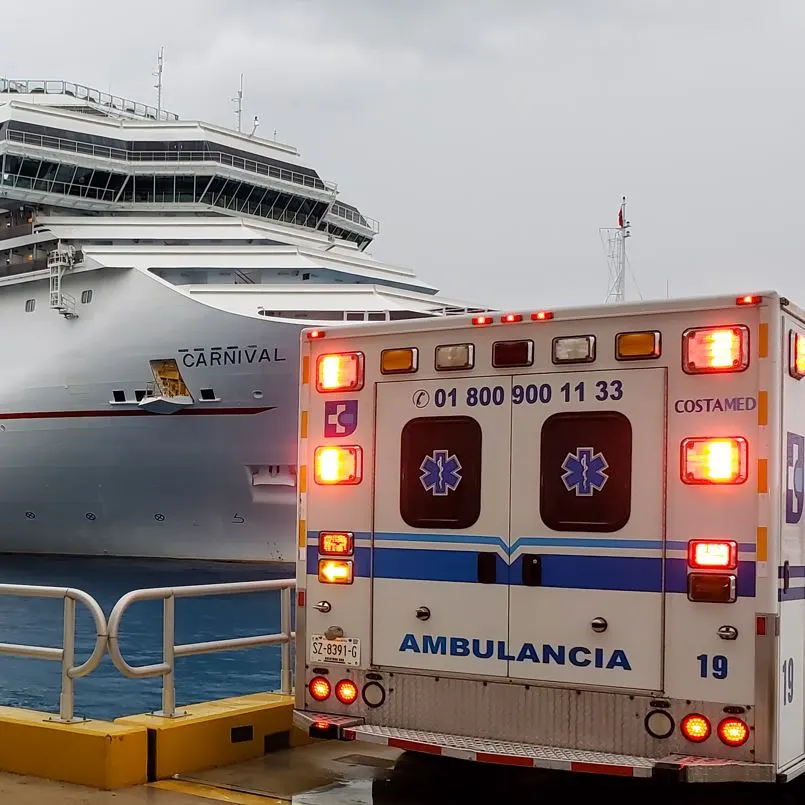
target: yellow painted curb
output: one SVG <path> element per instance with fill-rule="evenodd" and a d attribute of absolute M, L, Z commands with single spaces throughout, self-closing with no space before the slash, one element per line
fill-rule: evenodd
<path fill-rule="evenodd" d="M 147 731 L 143 726 L 118 724 L 100 721 L 89 721 L 66 724 L 47 720 L 53 717 L 47 713 L 0 706 L 0 770 L 7 772 L 88 786 L 98 789 L 116 789 L 145 783 L 147 779 Z"/>
<path fill-rule="evenodd" d="M 270 751 L 304 743 L 292 725 L 294 697 L 277 694 L 261 693 L 180 707 L 176 710 L 187 714 L 169 718 L 147 714 L 127 716 L 116 719 L 116 724 L 147 728 L 148 732 L 148 780 L 152 782 L 169 778 L 175 775 L 241 762 L 259 757 Z"/>
<path fill-rule="evenodd" d="M 184 794 L 194 797 L 229 803 L 233 805 L 286 805 L 290 800 L 235 791 L 228 789 L 210 785 L 176 780 L 162 780 L 147 784 L 147 787 L 170 792 Z"/>

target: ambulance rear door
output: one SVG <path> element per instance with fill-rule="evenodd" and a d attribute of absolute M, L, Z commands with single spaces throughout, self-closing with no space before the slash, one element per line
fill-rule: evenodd
<path fill-rule="evenodd" d="M 511 678 L 657 691 L 663 687 L 663 588 L 666 401 L 666 369 L 642 368 L 603 372 L 578 370 L 515 376 L 512 382 L 512 423 L 509 658 Z"/>
<path fill-rule="evenodd" d="M 447 377 L 438 380 L 390 381 L 377 383 L 373 555 L 373 665 L 506 677 L 509 671 L 505 648 L 508 630 L 508 590 L 511 377 Z"/>

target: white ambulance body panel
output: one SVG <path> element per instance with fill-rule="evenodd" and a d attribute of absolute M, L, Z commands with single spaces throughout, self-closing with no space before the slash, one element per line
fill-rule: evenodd
<path fill-rule="evenodd" d="M 565 310 L 364 325 L 302 334 L 296 719 L 316 735 L 379 741 L 407 749 L 491 762 L 698 781 L 791 779 L 805 769 L 805 536 L 803 476 L 805 452 L 805 315 L 775 292 L 751 296 L 669 301 Z M 439 364 L 447 351 L 454 365 Z"/>

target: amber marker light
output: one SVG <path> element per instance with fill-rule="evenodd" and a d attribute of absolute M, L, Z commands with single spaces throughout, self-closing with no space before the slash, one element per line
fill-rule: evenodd
<path fill-rule="evenodd" d="M 353 562 L 349 560 L 320 559 L 318 565 L 318 578 L 319 582 L 327 584 L 352 584 L 353 580 Z"/>

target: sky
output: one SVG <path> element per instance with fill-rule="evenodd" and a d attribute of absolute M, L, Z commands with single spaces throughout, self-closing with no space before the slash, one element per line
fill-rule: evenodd
<path fill-rule="evenodd" d="M 800 0 L 308 0 L 140 0 L 135 4 L 90 0 L 38 0 L 35 21 L 24 3 L 5 7 L 0 73 L 10 78 L 70 80 L 155 105 L 154 73 L 159 46 L 165 46 L 163 106 L 185 117 L 236 127 L 234 98 L 243 72 L 246 122 L 259 115 L 260 135 L 296 145 L 307 164 L 338 184 L 342 198 L 381 222 L 381 232 L 370 252 L 379 259 L 410 268 L 449 297 L 492 307 L 540 308 L 601 303 L 606 297 L 609 273 L 600 227 L 615 227 L 621 196 L 628 197 L 628 299 L 777 290 L 805 306 L 805 4 Z"/>

